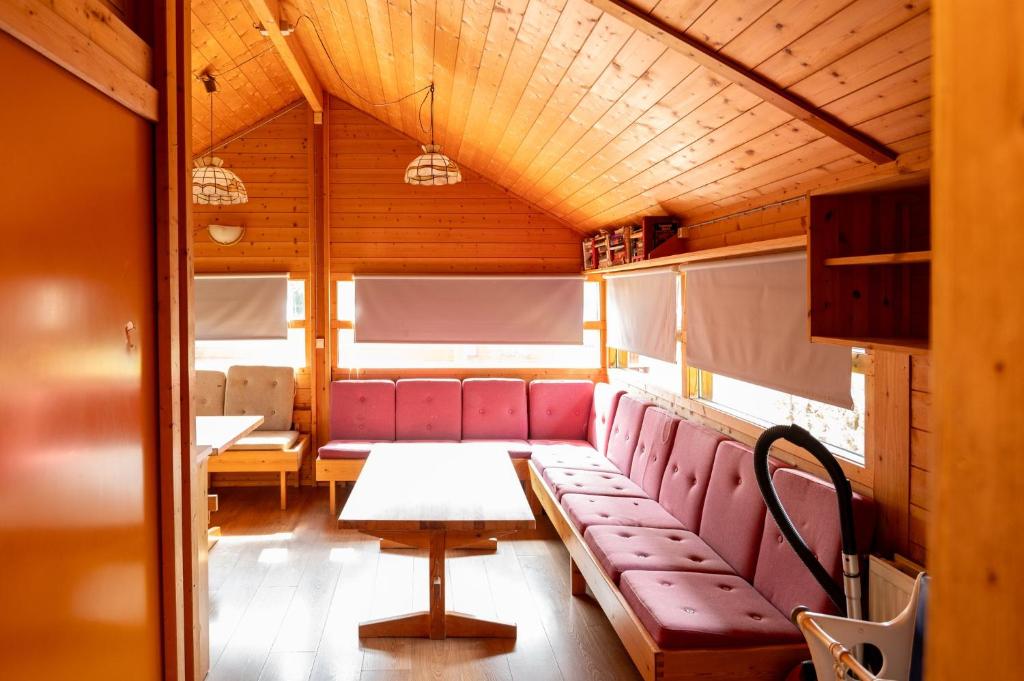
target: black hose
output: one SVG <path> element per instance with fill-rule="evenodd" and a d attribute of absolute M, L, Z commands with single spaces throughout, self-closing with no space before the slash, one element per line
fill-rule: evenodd
<path fill-rule="evenodd" d="M 835 582 L 827 569 L 820 563 L 797 530 L 782 504 L 772 482 L 768 463 L 770 447 L 779 439 L 784 439 L 808 451 L 823 465 L 836 489 L 842 539 L 842 552 L 847 555 L 858 555 L 852 507 L 852 488 L 836 458 L 825 446 L 804 429 L 794 424 L 774 426 L 766 430 L 758 439 L 754 448 L 754 461 L 755 477 L 767 507 L 783 535 L 843 616 L 847 615 L 846 600 L 843 588 Z"/>

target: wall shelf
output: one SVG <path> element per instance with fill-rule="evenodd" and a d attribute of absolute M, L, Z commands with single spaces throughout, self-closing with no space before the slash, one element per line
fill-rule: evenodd
<path fill-rule="evenodd" d="M 928 339 L 900 338 L 864 338 L 811 336 L 811 342 L 857 347 L 875 350 L 884 350 L 904 352 L 911 354 L 926 354 L 930 351 Z"/>
<path fill-rule="evenodd" d="M 916 353 L 928 352 L 931 267 L 929 186 L 913 186 L 898 189 L 821 195 L 811 197 L 808 252 L 810 337 L 814 342 Z"/>
<path fill-rule="evenodd" d="M 803 235 L 786 237 L 676 254 L 637 262 L 585 271 L 585 274 L 604 274 L 672 266 L 677 266 L 700 262 L 705 262 L 735 258 L 803 250 L 807 247 L 807 237 Z"/>
<path fill-rule="evenodd" d="M 825 258 L 823 262 L 827 266 L 848 266 L 871 265 L 890 265 L 931 262 L 931 251 L 912 251 L 910 252 L 884 253 L 867 255 Z"/>

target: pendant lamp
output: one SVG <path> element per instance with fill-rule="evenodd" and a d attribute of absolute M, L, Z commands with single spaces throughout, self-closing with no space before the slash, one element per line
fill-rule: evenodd
<path fill-rule="evenodd" d="M 204 74 L 202 81 L 210 97 L 210 128 L 211 138 L 210 151 L 207 155 L 196 160 L 192 173 L 192 196 L 194 204 L 211 205 L 231 205 L 248 203 L 248 196 L 244 184 L 236 174 L 223 166 L 223 160 L 213 155 L 214 144 L 213 139 L 214 129 L 213 102 L 214 94 L 217 90 L 215 77 L 211 74 Z"/>
<path fill-rule="evenodd" d="M 436 186 L 457 184 L 462 181 L 462 175 L 456 163 L 441 152 L 441 146 L 434 143 L 434 84 L 429 87 L 430 109 L 430 144 L 420 146 L 424 153 L 418 156 L 406 167 L 405 182 L 412 185 L 431 185 Z"/>

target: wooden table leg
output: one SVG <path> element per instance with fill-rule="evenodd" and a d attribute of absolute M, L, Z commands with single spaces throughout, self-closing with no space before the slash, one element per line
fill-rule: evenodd
<path fill-rule="evenodd" d="M 515 624 L 486 620 L 463 614 L 446 611 L 445 604 L 445 555 L 448 543 L 447 533 L 443 531 L 431 531 L 429 535 L 429 611 L 365 622 L 359 625 L 360 638 L 381 637 L 423 637 L 437 640 L 452 637 L 515 638 L 518 630 Z"/>
<path fill-rule="evenodd" d="M 430 538 L 429 558 L 430 602 L 429 608 L 430 616 L 430 639 L 444 639 L 446 635 L 445 598 L 445 566 L 446 532 L 433 532 Z"/>

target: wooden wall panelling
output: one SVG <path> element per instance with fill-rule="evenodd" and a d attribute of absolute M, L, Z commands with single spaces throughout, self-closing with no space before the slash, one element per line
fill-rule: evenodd
<path fill-rule="evenodd" d="M 1024 33 L 1024 13 L 1019 2 L 988 0 L 966 3 L 955 0 L 936 0 L 934 93 L 936 97 L 933 226 L 932 386 L 934 399 L 929 425 L 934 428 L 936 459 L 933 517 L 928 529 L 930 568 L 934 577 L 930 593 L 926 668 L 929 681 L 949 681 L 965 677 L 995 679 L 1019 678 L 1024 586 L 1018 575 L 1024 560 L 1024 512 L 1024 459 L 1019 453 L 1024 434 L 1024 363 L 1020 360 L 1024 339 L 1024 272 L 1017 258 L 1024 246 L 1024 232 L 1017 227 L 1024 208 L 1024 135 L 1022 129 L 1024 94 L 1020 36 Z"/>
<path fill-rule="evenodd" d="M 935 453 L 933 446 L 931 408 L 931 361 L 929 355 L 916 355 L 912 357 L 911 382 L 910 479 L 909 541 L 908 554 L 915 561 L 926 565 L 927 553 L 927 529 L 932 506 L 933 472 L 936 468 Z"/>
<path fill-rule="evenodd" d="M 908 354 L 876 350 L 873 354 L 873 371 L 867 402 L 867 424 L 870 452 L 869 465 L 874 467 L 874 497 L 878 507 L 876 550 L 886 555 L 898 552 L 907 556 L 909 547 L 910 471 L 911 448 L 910 441 L 911 406 L 910 385 L 910 358 Z"/>
<path fill-rule="evenodd" d="M 340 101 L 332 98 L 330 208 L 331 274 L 367 272 L 402 272 L 419 273 L 442 272 L 580 272 L 579 236 L 565 226 L 515 198 L 464 168 L 465 182 L 451 187 L 414 187 L 404 184 L 404 168 L 420 151 L 414 142 Z"/>

